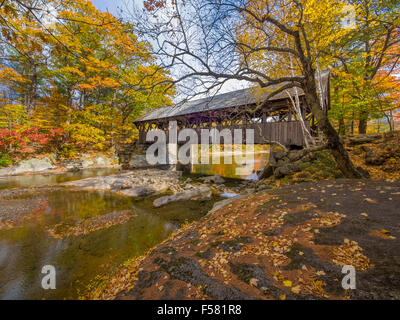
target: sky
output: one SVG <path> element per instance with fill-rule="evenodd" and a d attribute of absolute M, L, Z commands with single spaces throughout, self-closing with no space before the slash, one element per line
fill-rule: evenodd
<path fill-rule="evenodd" d="M 95 7 L 102 11 L 108 11 L 116 16 L 118 16 L 119 11 L 118 8 L 124 9 L 128 6 L 133 4 L 133 3 L 137 6 L 141 6 L 144 0 L 91 0 Z M 220 94 L 237 90 L 242 89 L 249 86 L 249 84 L 242 82 L 234 80 L 230 80 L 224 84 L 222 88 L 218 92 Z M 199 99 L 208 96 L 208 94 L 198 94 L 194 99 Z M 179 102 L 181 98 L 178 95 L 175 99 L 174 98 L 175 102 Z M 215 92 L 210 92 L 211 95 L 215 94 Z"/>
<path fill-rule="evenodd" d="M 92 0 L 92 2 L 94 6 L 102 11 L 108 11 L 114 14 L 116 13 L 116 11 L 118 4 L 121 1 L 111 0 Z"/>
<path fill-rule="evenodd" d="M 108 11 L 113 14 L 116 15 L 118 14 L 118 7 L 122 7 L 123 8 L 128 4 L 134 2 L 136 3 L 134 4 L 138 4 L 143 2 L 143 0 L 91 0 L 94 6 L 102 11 Z"/>

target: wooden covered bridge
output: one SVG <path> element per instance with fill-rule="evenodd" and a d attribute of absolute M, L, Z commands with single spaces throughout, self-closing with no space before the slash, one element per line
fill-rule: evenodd
<path fill-rule="evenodd" d="M 168 135 L 169 121 L 176 121 L 179 129 L 191 128 L 196 130 L 216 128 L 220 130 L 228 128 L 232 130 L 237 129 L 254 129 L 254 143 L 259 144 L 267 144 L 271 141 L 275 141 L 287 146 L 304 146 L 304 140 L 303 133 L 299 119 L 293 109 L 290 97 L 295 98 L 295 89 L 290 89 L 277 95 L 266 101 L 267 93 L 257 94 L 255 89 L 245 89 L 236 91 L 158 109 L 155 109 L 141 117 L 134 122 L 139 131 L 139 144 L 146 145 L 146 135 L 148 131 L 155 129 L 165 130 Z M 299 97 L 301 112 L 306 125 L 312 133 L 316 133 L 317 126 L 314 118 L 305 102 L 303 90 L 298 89 L 297 93 Z M 327 110 L 330 104 L 329 72 L 323 72 L 321 84 L 324 94 L 323 98 Z M 268 92 L 272 92 L 275 88 L 270 87 Z"/>

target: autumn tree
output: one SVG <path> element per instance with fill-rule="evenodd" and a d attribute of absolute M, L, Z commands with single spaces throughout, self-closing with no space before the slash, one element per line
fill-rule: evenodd
<path fill-rule="evenodd" d="M 394 95 L 398 92 L 398 80 L 395 75 L 399 72 L 400 49 L 400 17 L 400 6 L 398 1 L 386 0 L 382 1 L 362 0 L 351 0 L 347 7 L 354 20 L 347 33 L 328 50 L 335 60 L 335 75 L 333 85 L 334 89 L 333 114 L 339 122 L 341 134 L 345 132 L 345 119 L 352 122 L 352 132 L 354 132 L 354 121 L 358 122 L 358 133 L 366 134 L 368 119 L 388 117 L 398 106 Z"/>
<path fill-rule="evenodd" d="M 24 105 L 28 114 L 32 114 L 36 103 L 39 96 L 40 84 L 43 80 L 47 57 L 45 49 L 47 41 L 47 36 L 41 26 L 40 20 L 45 20 L 46 14 L 46 5 L 47 1 L 37 0 L 27 0 L 19 2 L 4 1 L 0 7 L 0 23 L 1 35 L 0 40 L 2 52 L 1 60 L 3 65 L 0 72 L 5 76 L 9 75 L 11 77 L 4 77 L 10 82 L 13 92 L 18 94 L 13 97 L 18 99 L 20 103 Z"/>
<path fill-rule="evenodd" d="M 363 175 L 355 168 L 336 130 L 329 121 L 326 106 L 320 96 L 323 89 L 319 85 L 319 76 L 326 63 L 322 52 L 330 47 L 343 33 L 340 23 L 343 5 L 341 1 L 272 0 L 268 1 L 244 0 L 194 0 L 165 2 L 148 0 L 144 3 L 148 12 L 146 19 L 141 21 L 140 29 L 157 43 L 157 54 L 163 62 L 163 67 L 176 70 L 176 79 L 173 84 L 179 84 L 187 88 L 201 86 L 207 90 L 218 87 L 232 79 L 247 82 L 267 90 L 274 85 L 280 87 L 267 95 L 271 97 L 290 88 L 301 88 L 305 94 L 305 100 L 318 122 L 318 127 L 323 134 L 340 170 L 348 178 L 359 178 Z M 288 60 L 292 61 L 293 66 L 291 70 Z"/>
<path fill-rule="evenodd" d="M 54 129 L 63 128 L 67 134 L 70 142 L 67 147 L 76 150 L 91 148 L 102 150 L 110 148 L 122 137 L 134 137 L 135 131 L 132 120 L 139 115 L 147 108 L 154 108 L 171 103 L 170 96 L 174 93 L 172 89 L 167 89 L 167 85 L 154 85 L 168 80 L 168 74 L 158 66 L 155 58 L 150 54 L 150 44 L 139 40 L 130 24 L 126 23 L 109 13 L 97 10 L 90 1 L 68 0 L 43 0 L 9 1 L 1 1 L 0 10 L 2 14 L 0 22 L 1 34 L 0 87 L 2 91 L 0 98 L 0 126 L 12 128 L 15 124 L 38 128 L 43 132 L 49 132 Z"/>
<path fill-rule="evenodd" d="M 62 1 L 59 10 L 53 34 L 61 41 L 62 45 L 55 44 L 51 53 L 53 66 L 52 71 L 52 81 L 64 100 L 62 106 L 71 116 L 66 119 L 68 129 L 81 140 L 86 136 L 89 141 L 107 142 L 111 145 L 124 131 L 126 135 L 133 135 L 132 119 L 140 114 L 146 108 L 157 107 L 171 103 L 168 95 L 173 94 L 172 90 L 166 90 L 166 85 L 153 85 L 167 79 L 166 73 L 157 66 L 154 58 L 149 51 L 149 44 L 138 40 L 137 36 L 132 31 L 132 26 L 119 20 L 109 13 L 97 10 L 90 2 L 70 1 Z M 69 52 L 65 52 L 64 46 L 68 47 Z"/>

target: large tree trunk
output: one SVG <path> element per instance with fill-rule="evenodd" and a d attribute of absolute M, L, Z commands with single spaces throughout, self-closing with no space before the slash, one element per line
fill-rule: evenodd
<path fill-rule="evenodd" d="M 345 147 L 343 142 L 334 128 L 329 121 L 327 117 L 321 121 L 320 129 L 325 135 L 327 139 L 328 143 L 328 147 L 332 152 L 333 157 L 334 157 L 338 167 L 344 175 L 348 178 L 363 178 L 363 175 L 356 168 L 352 162 Z"/>
<path fill-rule="evenodd" d="M 360 112 L 359 129 L 359 134 L 366 134 L 367 132 L 368 116 L 368 112 L 364 111 L 362 111 Z"/>
<path fill-rule="evenodd" d="M 315 75 L 312 68 L 309 66 L 305 79 L 305 86 L 304 88 L 306 101 L 318 121 L 318 126 L 325 136 L 327 140 L 327 145 L 331 152 L 339 168 L 346 178 L 364 178 L 361 172 L 358 171 L 352 162 L 345 147 L 343 142 L 340 138 L 337 131 L 333 127 L 328 118 L 327 112 L 321 109 L 315 83 Z"/>
<path fill-rule="evenodd" d="M 339 135 L 345 135 L 346 133 L 346 128 L 343 115 L 340 115 L 339 122 Z"/>
<path fill-rule="evenodd" d="M 30 71 L 29 77 L 31 82 L 27 93 L 26 94 L 25 102 L 27 110 L 27 115 L 32 116 L 35 107 L 37 95 L 38 78 L 37 73 L 36 66 L 34 62 L 35 61 L 30 61 L 29 73 Z"/>
<path fill-rule="evenodd" d="M 331 124 L 328 118 L 328 112 L 322 108 L 317 92 L 315 71 L 312 64 L 312 61 L 305 56 L 299 32 L 294 34 L 295 43 L 297 50 L 300 55 L 300 60 L 303 68 L 304 76 L 304 80 L 302 84 L 305 95 L 306 102 L 318 122 L 318 127 L 325 136 L 327 140 L 327 147 L 330 149 L 338 167 L 346 178 L 364 178 L 363 174 L 355 167 L 350 158 L 342 140 L 340 138 L 337 132 Z M 310 43 L 305 39 L 308 50 L 310 52 Z"/>

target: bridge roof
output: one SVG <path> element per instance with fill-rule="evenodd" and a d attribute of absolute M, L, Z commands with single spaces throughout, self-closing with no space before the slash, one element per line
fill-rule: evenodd
<path fill-rule="evenodd" d="M 155 109 L 135 120 L 135 123 L 152 121 L 162 119 L 172 118 L 211 111 L 229 108 L 246 106 L 258 104 L 265 101 L 268 95 L 283 84 L 269 87 L 267 91 L 260 95 L 255 94 L 254 88 L 243 89 L 192 101 L 189 101 L 171 106 Z M 274 101 L 285 100 L 289 98 L 285 91 L 274 96 L 267 101 Z M 327 88 L 329 81 L 329 71 L 322 72 L 322 82 L 326 92 L 328 92 Z M 293 88 L 288 90 L 293 97 L 295 94 L 295 88 Z M 300 96 L 304 96 L 304 91 L 298 88 L 298 93 Z"/>

